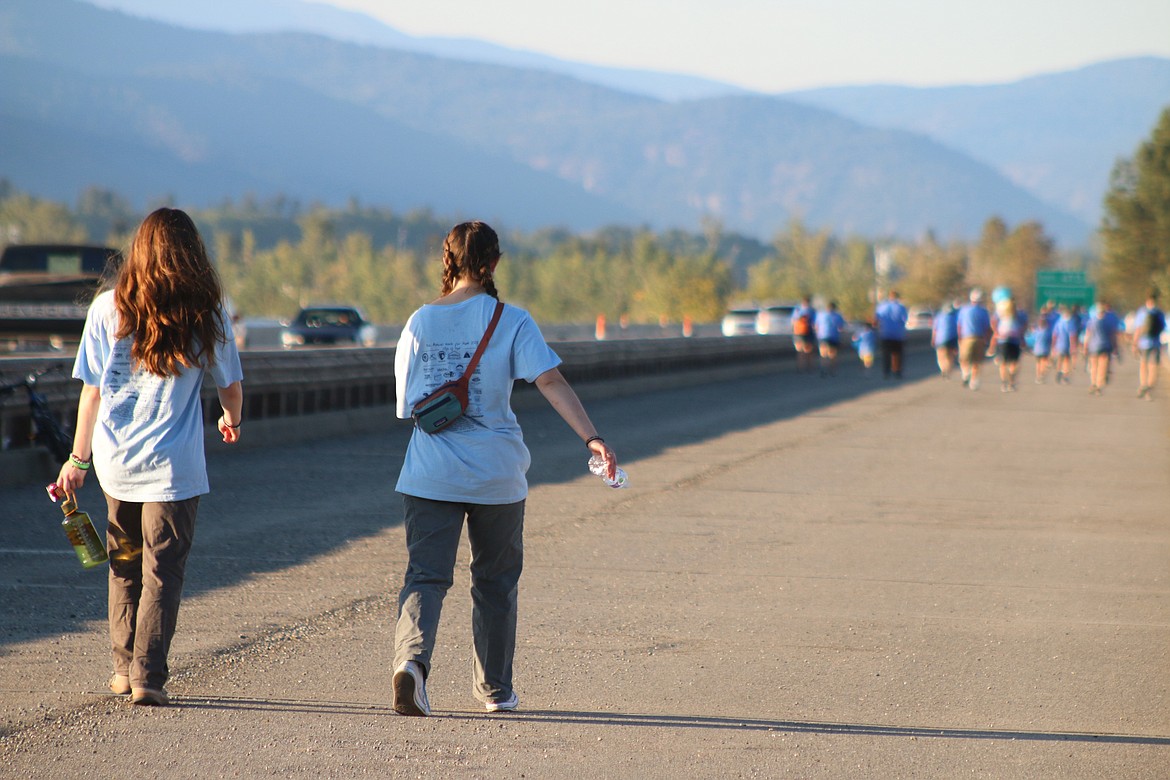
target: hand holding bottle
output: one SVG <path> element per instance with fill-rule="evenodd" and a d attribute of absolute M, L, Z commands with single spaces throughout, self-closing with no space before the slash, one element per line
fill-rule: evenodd
<path fill-rule="evenodd" d="M 620 467 L 616 466 L 616 459 L 608 462 L 599 455 L 593 454 L 587 463 L 590 472 L 602 478 L 609 487 L 617 489 L 628 487 L 628 478 L 625 471 Z"/>
<path fill-rule="evenodd" d="M 604 480 L 609 487 L 618 488 L 625 487 L 628 480 L 624 471 L 617 466 L 617 457 L 613 450 L 606 444 L 603 438 L 595 434 L 586 440 L 586 445 L 592 455 L 587 465 L 590 471 Z"/>
<path fill-rule="evenodd" d="M 60 498 L 64 518 L 61 524 L 81 564 L 86 568 L 93 568 L 108 561 L 108 556 L 103 542 L 99 537 L 88 514 L 78 509 L 75 494 L 61 491 L 57 484 L 50 484 L 46 489 L 51 500 L 55 502 Z"/>

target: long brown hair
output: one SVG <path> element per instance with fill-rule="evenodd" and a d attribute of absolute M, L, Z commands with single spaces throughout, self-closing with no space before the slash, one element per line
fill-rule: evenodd
<path fill-rule="evenodd" d="M 218 275 L 210 262 L 203 242 L 193 221 L 180 209 L 160 208 L 149 215 L 138 228 L 115 284 L 114 293 L 119 322 L 116 338 L 133 337 L 131 355 L 135 363 L 154 375 L 165 377 L 178 375 L 182 367 L 213 366 L 216 345 L 227 340 L 221 313 L 222 291 Z"/>
<path fill-rule="evenodd" d="M 453 289 L 459 278 L 465 275 L 483 286 L 492 297 L 498 299 L 498 292 L 493 281 L 493 265 L 501 256 L 498 237 L 495 231 L 484 222 L 474 221 L 460 224 L 451 229 L 444 242 L 443 253 L 443 271 L 441 295 L 446 295 Z"/>

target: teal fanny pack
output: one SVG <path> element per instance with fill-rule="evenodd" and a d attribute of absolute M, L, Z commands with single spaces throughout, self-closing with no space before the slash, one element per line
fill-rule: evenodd
<path fill-rule="evenodd" d="M 442 384 L 412 407 L 412 417 L 417 428 L 425 433 L 434 434 L 446 428 L 466 412 L 468 405 L 468 382 L 478 364 L 479 360 L 491 337 L 501 316 L 504 306 L 502 302 L 497 301 L 492 317 L 480 343 L 462 375 L 458 379 Z"/>
<path fill-rule="evenodd" d="M 467 390 L 461 379 L 441 386 L 413 407 L 412 417 L 417 428 L 426 433 L 438 433 L 464 414 L 466 408 Z"/>

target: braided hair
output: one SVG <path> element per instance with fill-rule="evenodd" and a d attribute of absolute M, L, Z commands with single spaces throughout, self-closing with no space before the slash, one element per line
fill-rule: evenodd
<path fill-rule="evenodd" d="M 446 295 L 452 291 L 460 278 L 466 277 L 483 286 L 488 294 L 498 299 L 498 293 L 493 280 L 493 265 L 501 256 L 497 233 L 488 225 L 480 220 L 458 224 L 448 234 L 443 245 L 443 269 L 441 295 Z"/>

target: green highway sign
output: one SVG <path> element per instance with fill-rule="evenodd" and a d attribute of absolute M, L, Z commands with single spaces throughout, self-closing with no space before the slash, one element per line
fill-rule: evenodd
<path fill-rule="evenodd" d="M 1040 309 L 1045 303 L 1052 302 L 1058 305 L 1076 305 L 1087 310 L 1095 301 L 1095 285 L 1089 284 L 1084 271 L 1065 271 L 1043 270 L 1036 273 L 1036 310 Z"/>
<path fill-rule="evenodd" d="M 1036 272 L 1036 277 L 1037 285 L 1066 286 L 1088 286 L 1085 272 L 1081 271 L 1053 270 L 1042 270 Z"/>

